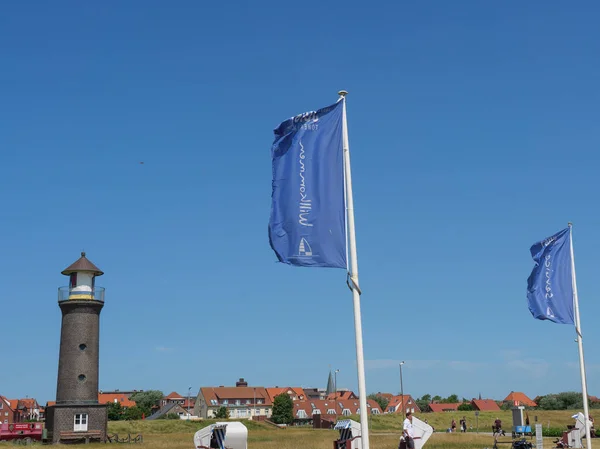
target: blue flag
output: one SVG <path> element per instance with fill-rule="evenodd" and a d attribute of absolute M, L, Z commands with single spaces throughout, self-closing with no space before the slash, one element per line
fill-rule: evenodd
<path fill-rule="evenodd" d="M 273 176 L 271 213 L 269 224 L 269 236 L 270 244 L 280 262 L 297 266 L 347 268 L 346 255 L 346 225 L 344 185 L 343 138 L 342 134 L 343 102 L 339 102 L 315 112 L 308 112 L 286 120 L 274 130 L 275 138 L 271 151 Z"/>
<path fill-rule="evenodd" d="M 529 309 L 535 319 L 548 320 L 562 324 L 574 324 L 572 273 L 570 242 L 571 235 L 570 229 L 566 228 L 558 233 L 533 245 L 530 250 L 535 265 L 528 279 L 527 295 Z"/>

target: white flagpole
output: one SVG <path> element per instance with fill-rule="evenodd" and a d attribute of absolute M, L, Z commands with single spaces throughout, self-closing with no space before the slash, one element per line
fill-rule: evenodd
<path fill-rule="evenodd" d="M 571 268 L 572 272 L 572 282 L 575 325 L 579 352 L 579 357 L 580 369 L 582 388 L 583 402 L 586 444 L 586 449 L 591 449 L 591 440 L 590 427 L 588 423 L 589 417 L 587 386 L 584 358 L 582 337 L 578 299 L 578 293 L 577 288 L 574 255 L 572 236 L 572 223 L 569 223 L 570 241 Z"/>
<path fill-rule="evenodd" d="M 343 103 L 343 149 L 345 184 L 348 240 L 349 258 L 349 274 L 350 280 L 349 285 L 352 291 L 354 308 L 355 335 L 360 409 L 361 441 L 363 449 L 369 449 L 369 439 L 367 398 L 365 376 L 360 299 L 360 291 L 358 279 L 358 270 L 355 229 L 353 200 L 349 146 L 346 112 L 346 105 L 345 98 L 347 91 L 339 91 L 340 99 Z"/>

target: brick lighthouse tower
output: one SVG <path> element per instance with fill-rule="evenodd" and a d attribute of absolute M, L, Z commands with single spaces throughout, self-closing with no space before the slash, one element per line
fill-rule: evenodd
<path fill-rule="evenodd" d="M 99 365 L 99 323 L 100 313 L 104 305 L 104 288 L 95 285 L 96 278 L 104 273 L 87 259 L 85 253 L 81 252 L 81 258 L 63 271 L 63 275 L 69 276 L 69 287 L 59 287 L 58 303 L 62 313 L 62 319 L 56 400 L 56 405 L 47 408 L 46 423 L 49 438 L 53 443 L 75 441 L 105 440 L 107 427 L 107 410 L 106 405 L 98 403 Z"/>

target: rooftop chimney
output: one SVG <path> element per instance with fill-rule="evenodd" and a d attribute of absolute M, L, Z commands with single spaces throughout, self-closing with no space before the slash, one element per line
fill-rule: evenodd
<path fill-rule="evenodd" d="M 245 378 L 240 378 L 238 382 L 236 382 L 236 387 L 247 387 L 248 385 L 248 383 L 243 379 Z"/>

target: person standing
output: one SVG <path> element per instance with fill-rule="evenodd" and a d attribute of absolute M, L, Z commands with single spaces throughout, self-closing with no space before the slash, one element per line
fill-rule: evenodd
<path fill-rule="evenodd" d="M 453 434 L 456 430 L 456 422 L 454 418 L 453 418 L 451 422 L 451 432 L 453 432 Z"/>
<path fill-rule="evenodd" d="M 406 445 L 407 449 L 415 449 L 414 440 L 414 434 L 412 422 L 412 414 L 409 410 L 406 414 L 406 418 L 403 424 L 403 435 Z"/>

